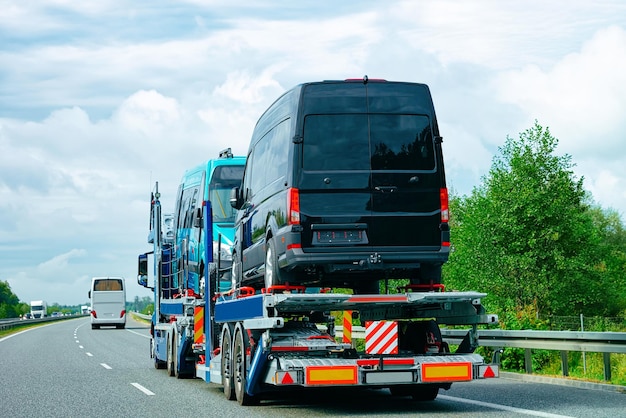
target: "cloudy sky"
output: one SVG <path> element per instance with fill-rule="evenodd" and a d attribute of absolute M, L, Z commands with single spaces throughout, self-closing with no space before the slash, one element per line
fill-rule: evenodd
<path fill-rule="evenodd" d="M 265 108 L 284 91 L 301 82 L 362 77 L 427 83 L 431 88 L 442 133 L 449 187 L 455 194 L 468 194 L 488 171 L 493 157 L 509 135 L 515 137 L 538 121 L 560 140 L 558 154 L 571 154 L 578 175 L 599 205 L 626 213 L 626 2 L 619 0 L 517 0 L 312 1 L 260 0 L 167 0 L 30 1 L 0 0 L 0 276 L 23 302 L 38 299 L 61 304 L 85 304 L 91 276 L 119 275 L 127 278 L 129 299 L 151 295 L 135 283 L 137 254 L 151 250 L 147 243 L 150 190 L 158 180 L 165 209 L 171 210 L 177 185 L 184 170 L 231 146 L 235 154 L 245 155 L 254 124 Z"/>

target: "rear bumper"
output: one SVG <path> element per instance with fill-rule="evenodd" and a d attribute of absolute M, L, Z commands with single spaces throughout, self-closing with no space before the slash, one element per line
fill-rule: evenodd
<path fill-rule="evenodd" d="M 357 273 L 361 272 L 370 274 L 377 271 L 393 272 L 395 270 L 399 273 L 419 269 L 422 264 L 444 264 L 449 258 L 449 247 L 443 247 L 429 251 L 399 249 L 395 250 L 387 248 L 372 248 L 357 251 L 351 249 L 335 247 L 322 250 L 317 248 L 304 251 L 300 248 L 288 249 L 279 259 L 279 265 L 282 269 L 297 271 L 312 269 L 322 270 L 325 274 L 342 273 Z"/>
<path fill-rule="evenodd" d="M 124 317 L 118 318 L 103 318 L 97 317 L 99 318 L 93 318 L 95 317 L 91 316 L 91 324 L 96 325 L 105 325 L 103 326 L 112 325 L 110 326 L 117 325 L 125 325 L 126 323 L 126 315 L 122 316 Z"/>

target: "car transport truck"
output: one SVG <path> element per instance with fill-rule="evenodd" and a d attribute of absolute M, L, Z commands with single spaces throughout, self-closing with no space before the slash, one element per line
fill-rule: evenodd
<path fill-rule="evenodd" d="M 499 377 L 499 366 L 474 353 L 478 345 L 478 325 L 497 323 L 497 316 L 487 314 L 481 302 L 486 293 L 446 291 L 443 284 L 411 281 L 397 289 L 386 288 L 384 293 L 340 292 L 335 289 L 261 280 L 262 288 L 247 286 L 241 279 L 242 270 L 234 265 L 230 272 L 221 267 L 220 249 L 214 252 L 210 240 L 215 230 L 214 201 L 206 194 L 197 194 L 193 204 L 177 204 L 173 239 L 165 239 L 158 182 L 151 196 L 149 243 L 153 245 L 152 251 L 138 256 L 138 284 L 154 290 L 155 311 L 152 317 L 150 355 L 157 369 L 165 368 L 170 376 L 199 378 L 222 387 L 225 397 L 245 405 L 255 404 L 274 391 L 329 387 L 388 388 L 393 396 L 409 396 L 416 400 L 434 400 L 441 389 L 449 389 L 452 383 Z M 335 332 L 335 316 L 358 317 L 365 326 L 365 344 L 338 338 Z M 467 325 L 467 335 L 454 351 L 442 338 L 440 325 Z M 185 248 L 189 239 L 189 224 L 203 243 L 201 255 L 193 255 Z M 149 260 L 152 260 L 153 279 L 149 277 Z M 374 278 L 377 282 L 381 276 L 377 265 Z M 366 276 L 360 274 L 359 280 L 367 280 Z"/>

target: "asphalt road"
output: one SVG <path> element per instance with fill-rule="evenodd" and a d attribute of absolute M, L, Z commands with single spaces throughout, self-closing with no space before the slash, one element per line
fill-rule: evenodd
<path fill-rule="evenodd" d="M 160 417 L 165 416 L 232 417 L 236 416 L 257 417 L 405 417 L 409 416 L 466 417 L 514 417 L 518 416 L 602 418 L 626 417 L 626 394 L 615 392 L 519 381 L 504 378 L 456 384 L 448 391 L 442 391 L 435 402 L 418 403 L 404 398 L 392 398 L 387 390 L 321 390 L 282 394 L 263 401 L 260 406 L 244 407 L 225 399 L 219 386 L 208 384 L 199 379 L 178 379 L 167 376 L 165 370 L 156 370 L 149 356 L 149 337 L 147 325 L 129 319 L 126 330 L 110 328 L 92 330 L 87 317 L 53 323 L 0 339 L 0 417 Z"/>

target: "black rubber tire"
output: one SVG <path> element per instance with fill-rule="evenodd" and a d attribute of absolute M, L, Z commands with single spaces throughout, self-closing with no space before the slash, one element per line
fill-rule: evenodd
<path fill-rule="evenodd" d="M 233 350 L 232 339 L 232 327 L 225 323 L 222 330 L 222 333 L 220 349 L 221 357 L 221 368 L 223 391 L 227 400 L 235 400 L 235 394 L 234 387 L 232 354 Z"/>
<path fill-rule="evenodd" d="M 246 356 L 248 345 L 247 335 L 245 335 L 245 331 L 242 325 L 238 324 L 235 328 L 233 350 L 233 363 L 234 379 L 235 395 L 237 400 L 240 405 L 245 406 L 254 405 L 259 403 L 259 398 L 256 396 L 251 396 L 246 392 L 247 378 L 247 360 Z"/>
<path fill-rule="evenodd" d="M 269 238 L 266 247 L 266 249 L 264 283 L 264 287 L 268 288 L 272 286 L 281 285 L 288 283 L 291 285 L 297 285 L 299 284 L 294 282 L 294 275 L 281 270 L 278 265 L 278 255 L 276 251 L 276 245 L 273 238 Z"/>

